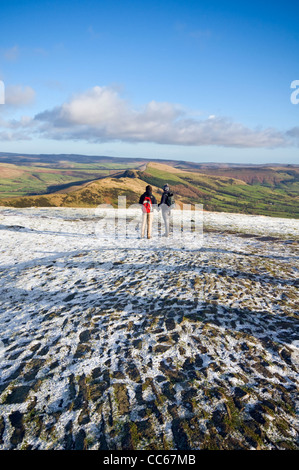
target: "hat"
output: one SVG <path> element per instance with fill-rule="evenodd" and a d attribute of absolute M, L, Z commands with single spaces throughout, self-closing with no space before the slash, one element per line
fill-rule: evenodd
<path fill-rule="evenodd" d="M 166 184 L 163 186 L 163 190 L 165 191 L 169 191 L 170 188 L 169 188 L 168 184 Z"/>

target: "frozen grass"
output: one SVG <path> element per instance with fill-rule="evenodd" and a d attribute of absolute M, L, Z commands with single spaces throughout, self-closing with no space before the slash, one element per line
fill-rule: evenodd
<path fill-rule="evenodd" d="M 103 213 L 90 209 L 2 209 L 0 214 L 1 259 L 0 402 L 0 448 L 5 449 L 255 449 L 298 449 L 297 431 L 298 421 L 296 388 L 298 384 L 298 221 L 265 217 L 204 212 L 198 220 L 198 231 L 192 222 L 190 231 L 182 232 L 179 218 L 175 216 L 174 227 L 176 237 L 162 238 L 159 223 L 151 241 L 139 238 L 139 211 L 127 212 L 128 232 L 101 232 Z"/>

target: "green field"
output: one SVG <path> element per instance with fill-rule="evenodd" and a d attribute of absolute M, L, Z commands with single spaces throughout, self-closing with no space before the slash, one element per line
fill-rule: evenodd
<path fill-rule="evenodd" d="M 87 182 L 101 178 L 130 167 L 128 164 L 119 164 L 107 163 L 106 167 L 101 164 L 85 164 L 73 163 L 67 167 L 66 165 L 62 168 L 58 166 L 49 168 L 42 166 L 5 165 L 0 163 L 0 199 L 10 197 L 47 194 L 62 190 L 72 186 L 81 185 Z M 17 170 L 20 174 L 14 177 L 14 170 Z M 4 170 L 7 176 L 2 177 Z M 13 176 L 8 176 L 10 171 Z"/>
<path fill-rule="evenodd" d="M 128 200 L 138 202 L 142 185 L 151 184 L 158 195 L 165 183 L 169 184 L 174 193 L 177 202 L 189 204 L 203 204 L 204 209 L 208 211 L 229 212 L 264 215 L 289 218 L 299 218 L 299 165 L 235 165 L 199 164 L 187 162 L 163 161 L 148 161 L 140 159 L 56 155 L 44 156 L 18 156 L 8 157 L 0 153 L 0 205 L 19 207 L 50 205 L 84 206 L 91 207 L 103 202 L 116 203 L 118 194 L 128 194 Z M 135 180 L 136 184 L 126 189 L 125 179 Z M 99 184 L 92 187 L 88 184 L 99 179 Z M 119 185 L 119 177 L 123 183 L 123 187 Z M 105 181 L 110 185 L 100 184 Z M 64 196 L 57 199 L 57 194 Z M 128 169 L 135 170 L 128 173 Z"/>
<path fill-rule="evenodd" d="M 204 205 L 205 210 L 265 215 L 281 217 L 299 218 L 299 173 L 295 182 L 293 178 L 284 178 L 284 181 L 272 186 L 255 183 L 251 184 L 245 183 L 244 181 L 229 177 L 205 175 L 194 172 L 173 173 L 153 168 L 149 165 L 145 172 L 139 172 L 139 177 L 148 183 L 162 188 L 166 181 L 175 193 L 181 195 L 181 201 L 184 203 L 200 203 Z"/>

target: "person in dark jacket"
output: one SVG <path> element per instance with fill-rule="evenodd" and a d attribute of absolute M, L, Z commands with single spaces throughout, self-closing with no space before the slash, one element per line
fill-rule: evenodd
<path fill-rule="evenodd" d="M 151 238 L 152 225 L 153 217 L 153 207 L 156 206 L 157 208 L 157 202 L 155 197 L 152 193 L 152 188 L 150 185 L 146 186 L 146 190 L 141 196 L 138 203 L 142 205 L 143 212 L 142 215 L 141 234 L 141 238 L 143 238 L 145 233 L 145 228 L 147 225 L 147 239 Z"/>
<path fill-rule="evenodd" d="M 164 236 L 167 237 L 169 236 L 170 215 L 170 208 L 167 204 L 166 202 L 168 197 L 170 193 L 170 189 L 168 184 L 163 185 L 163 193 L 161 199 L 161 201 L 158 207 L 161 208 L 163 220 L 164 220 L 165 233 Z"/>

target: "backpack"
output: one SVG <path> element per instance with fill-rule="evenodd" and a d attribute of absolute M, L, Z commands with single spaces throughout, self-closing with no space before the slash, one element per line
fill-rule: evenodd
<path fill-rule="evenodd" d="M 143 204 L 143 212 L 146 213 L 150 213 L 152 208 L 152 202 L 150 197 L 146 196 L 144 199 Z"/>
<path fill-rule="evenodd" d="M 170 207 L 175 203 L 173 193 L 169 193 L 166 200 L 166 205 Z"/>

